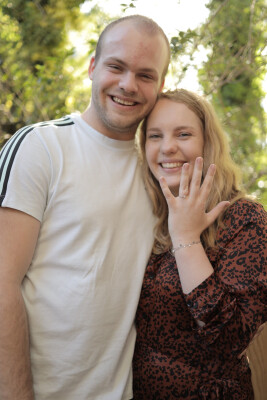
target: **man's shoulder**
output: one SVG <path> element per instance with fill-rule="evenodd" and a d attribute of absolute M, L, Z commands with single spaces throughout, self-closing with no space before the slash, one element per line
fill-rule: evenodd
<path fill-rule="evenodd" d="M 63 117 L 58 119 L 57 119 L 39 122 L 33 124 L 27 125 L 24 126 L 14 133 L 4 147 L 8 147 L 12 146 L 16 143 L 21 143 L 25 137 L 27 137 L 29 133 L 33 132 L 32 133 L 45 130 L 46 132 L 48 128 L 57 127 L 66 127 L 72 125 L 74 125 L 74 122 L 70 115 L 67 115 Z"/>
<path fill-rule="evenodd" d="M 70 125 L 74 125 L 75 123 L 69 114 L 61 118 L 52 120 L 35 123 L 30 125 L 26 125 L 18 130 L 8 141 L 5 145 L 2 150 L 2 158 L 4 154 L 11 153 L 16 154 L 22 143 L 29 143 L 27 139 L 31 139 L 32 135 L 38 134 L 46 136 L 48 132 L 55 132 L 59 130 L 68 128 Z"/>
<path fill-rule="evenodd" d="M 75 123 L 73 119 L 70 115 L 67 115 L 63 117 L 58 119 L 57 119 L 45 121 L 35 123 L 31 125 L 28 125 L 20 129 L 16 134 L 20 132 L 27 132 L 29 131 L 46 129 L 52 127 L 64 127 L 72 125 Z"/>

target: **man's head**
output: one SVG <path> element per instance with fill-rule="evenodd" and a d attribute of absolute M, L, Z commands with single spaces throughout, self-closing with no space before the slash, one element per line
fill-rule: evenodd
<path fill-rule="evenodd" d="M 128 140 L 133 139 L 139 122 L 147 115 L 154 105 L 158 94 L 162 89 L 170 58 L 170 49 L 168 41 L 162 29 L 153 21 L 143 16 L 136 15 L 116 20 L 106 27 L 100 37 L 95 56 L 91 58 L 89 69 L 89 76 L 92 81 L 92 97 L 90 106 L 83 115 L 84 119 L 92 126 L 106 136 L 120 140 Z"/>
<path fill-rule="evenodd" d="M 106 27 L 102 32 L 99 37 L 95 52 L 95 62 L 97 62 L 101 54 L 102 46 L 106 36 L 113 27 L 121 23 L 126 22 L 131 22 L 135 24 L 137 28 L 139 28 L 143 31 L 149 35 L 160 35 L 164 40 L 166 44 L 167 54 L 165 66 L 163 71 L 162 80 L 164 79 L 167 73 L 171 54 L 169 41 L 164 31 L 156 22 L 149 18 L 141 15 L 132 15 L 128 16 L 115 20 L 108 25 Z"/>

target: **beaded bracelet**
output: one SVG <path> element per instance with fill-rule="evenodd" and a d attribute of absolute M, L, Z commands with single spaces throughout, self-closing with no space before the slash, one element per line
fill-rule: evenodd
<path fill-rule="evenodd" d="M 198 244 L 202 242 L 200 241 L 193 241 L 193 242 L 186 244 L 180 244 L 176 247 L 171 249 L 171 253 L 174 254 L 176 250 L 177 251 L 180 250 L 182 248 L 190 247 L 196 244 Z"/>

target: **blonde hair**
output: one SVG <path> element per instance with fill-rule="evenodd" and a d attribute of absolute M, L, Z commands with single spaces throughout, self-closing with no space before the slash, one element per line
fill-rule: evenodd
<path fill-rule="evenodd" d="M 206 211 L 209 211 L 217 205 L 221 200 L 227 200 L 232 203 L 246 195 L 241 188 L 241 176 L 238 168 L 231 158 L 227 138 L 211 105 L 202 97 L 192 92 L 182 89 L 178 89 L 173 91 L 169 91 L 159 94 L 158 99 L 167 99 L 174 102 L 185 104 L 190 110 L 194 112 L 201 121 L 204 139 L 204 146 L 203 157 L 204 161 L 203 172 L 203 176 L 205 176 L 209 165 L 213 163 L 216 164 L 216 172 L 210 194 L 208 198 Z M 141 126 L 139 133 L 139 146 L 142 164 L 143 174 L 147 191 L 152 202 L 153 210 L 154 214 L 158 217 L 158 221 L 155 227 L 155 239 L 153 248 L 153 252 L 158 254 L 168 250 L 171 246 L 171 241 L 168 229 L 168 209 L 167 204 L 158 182 L 149 169 L 146 159 L 145 152 L 147 116 Z M 222 219 L 222 214 L 218 219 L 203 232 L 201 236 L 201 240 L 205 249 L 209 247 L 216 247 L 216 242 L 215 237 L 217 229 Z"/>

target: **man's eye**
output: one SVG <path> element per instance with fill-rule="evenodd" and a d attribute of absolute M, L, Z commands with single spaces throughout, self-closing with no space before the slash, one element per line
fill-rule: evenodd
<path fill-rule="evenodd" d="M 113 70 L 120 70 L 121 68 L 119 66 L 115 65 L 109 65 L 108 67 Z"/>
<path fill-rule="evenodd" d="M 145 74 L 141 74 L 140 76 L 145 79 L 150 80 L 154 79 L 153 78 L 152 76 Z"/>

